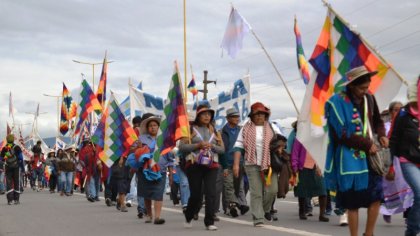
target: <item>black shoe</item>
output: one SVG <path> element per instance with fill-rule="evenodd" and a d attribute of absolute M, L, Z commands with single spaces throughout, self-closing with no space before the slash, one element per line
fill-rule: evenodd
<path fill-rule="evenodd" d="M 245 205 L 243 205 L 238 208 L 240 208 L 240 212 L 242 216 L 243 215 L 246 214 L 249 210 L 250 209 L 249 206 Z"/>
<path fill-rule="evenodd" d="M 270 213 L 274 214 L 278 212 L 276 208 L 275 210 L 274 208 L 270 210 Z"/>
<path fill-rule="evenodd" d="M 154 220 L 154 224 L 160 225 L 165 223 L 165 220 L 161 218 L 157 218 Z"/>
<path fill-rule="evenodd" d="M 264 217 L 267 221 L 272 222 L 273 221 L 271 213 L 267 212 L 269 213 L 265 213 L 264 216 Z"/>
<path fill-rule="evenodd" d="M 232 215 L 233 218 L 238 217 L 238 213 L 236 209 L 236 207 L 231 207 L 229 211 L 231 217 Z"/>
<path fill-rule="evenodd" d="M 198 213 L 196 214 L 194 214 L 193 218 L 196 222 L 199 218 Z"/>
<path fill-rule="evenodd" d="M 299 219 L 302 220 L 307 220 L 307 216 L 304 214 L 299 214 Z"/>
<path fill-rule="evenodd" d="M 100 201 L 99 197 L 97 197 L 93 199 L 96 201 Z"/>
<path fill-rule="evenodd" d="M 95 201 L 94 198 L 90 197 L 88 197 L 87 200 L 91 202 L 94 202 Z"/>
<path fill-rule="evenodd" d="M 185 215 L 187 208 L 185 205 L 182 209 L 184 215 Z"/>
<path fill-rule="evenodd" d="M 329 218 L 322 215 L 320 216 L 319 217 L 319 221 L 324 222 L 329 222 Z"/>
<path fill-rule="evenodd" d="M 139 219 L 142 219 L 143 217 L 143 213 L 139 212 L 137 215 Z"/>
<path fill-rule="evenodd" d="M 272 217 L 273 221 L 278 221 L 278 218 L 276 214 L 272 214 Z"/>
<path fill-rule="evenodd" d="M 106 205 L 109 207 L 111 207 L 111 199 L 110 198 L 106 198 L 105 201 Z"/>

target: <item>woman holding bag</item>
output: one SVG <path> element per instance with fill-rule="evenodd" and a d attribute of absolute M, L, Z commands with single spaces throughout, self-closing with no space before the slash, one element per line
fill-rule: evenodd
<path fill-rule="evenodd" d="M 179 146 L 179 150 L 187 159 L 186 169 L 190 190 L 190 196 L 185 214 L 186 221 L 184 225 L 187 229 L 192 227 L 191 221 L 200 208 L 202 203 L 202 187 L 204 188 L 205 202 L 205 215 L 204 222 L 207 230 L 214 231 L 218 229 L 214 224 L 214 217 L 215 211 L 214 207 L 216 198 L 216 181 L 219 165 L 218 155 L 225 153 L 222 140 L 212 124 L 215 112 L 206 105 L 199 105 L 197 108 L 196 117 L 191 127 L 191 144 L 187 139 L 183 139 Z"/>
<path fill-rule="evenodd" d="M 329 140 L 325 170 L 325 176 L 326 184 L 328 189 L 337 191 L 336 204 L 337 208 L 348 209 L 348 221 L 351 236 L 358 236 L 358 214 L 359 208 L 367 208 L 367 220 L 364 235 L 369 236 L 373 235 L 381 201 L 383 197 L 382 184 L 382 177 L 374 172 L 369 164 L 368 158 L 375 156 L 379 149 L 367 132 L 369 125 L 373 133 L 377 135 L 381 146 L 388 147 L 388 141 L 385 134 L 384 122 L 381 119 L 377 103 L 373 95 L 367 94 L 372 78 L 377 72 L 370 72 L 363 66 L 359 66 L 349 71 L 346 75 L 345 90 L 335 94 L 328 100 L 325 106 L 325 114 L 327 121 L 329 132 Z"/>

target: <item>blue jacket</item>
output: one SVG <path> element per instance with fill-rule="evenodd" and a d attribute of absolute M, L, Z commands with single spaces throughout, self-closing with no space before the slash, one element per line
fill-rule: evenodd
<path fill-rule="evenodd" d="M 225 153 L 219 156 L 219 161 L 223 168 L 224 169 L 232 168 L 233 164 L 234 158 L 233 156 L 234 152 L 233 148 L 242 127 L 238 126 L 234 128 L 230 128 L 228 124 L 226 124 L 222 129 L 222 138 L 224 145 L 225 149 Z M 243 159 L 241 156 L 241 163 L 243 163 Z"/>

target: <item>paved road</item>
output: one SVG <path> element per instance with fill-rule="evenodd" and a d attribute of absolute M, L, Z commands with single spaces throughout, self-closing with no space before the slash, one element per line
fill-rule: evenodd
<path fill-rule="evenodd" d="M 338 216 L 331 216 L 329 223 L 317 222 L 317 214 L 306 221 L 298 220 L 296 199 L 290 195 L 284 200 L 277 200 L 276 207 L 279 211 L 278 216 L 280 221 L 274 222 L 268 222 L 264 228 L 253 228 L 250 214 L 233 219 L 220 213 L 221 221 L 215 224 L 220 228 L 215 232 L 205 231 L 201 215 L 199 221 L 193 221 L 193 229 L 183 229 L 183 223 L 184 219 L 180 207 L 174 207 L 169 200 L 165 200 L 162 217 L 166 219 L 166 223 L 162 225 L 147 224 L 136 217 L 136 210 L 133 206 L 128 213 L 119 212 L 113 207 L 107 207 L 103 201 L 92 203 L 88 202 L 80 193 L 70 197 L 61 197 L 57 194 L 51 194 L 47 191 L 35 192 L 27 188 L 21 198 L 21 204 L 8 206 L 4 195 L 0 196 L 0 236 L 19 235 L 35 235 L 46 236 L 75 235 L 79 236 L 86 235 L 96 235 L 100 236 L 115 235 L 149 235 L 153 236 L 164 235 L 182 236 L 191 235 L 197 236 L 206 235 L 230 235 L 253 236 L 257 234 L 264 235 L 288 235 L 348 235 L 348 227 L 341 227 L 337 225 Z M 387 224 L 379 217 L 375 235 L 388 235 L 392 236 L 403 235 L 404 229 L 404 221 L 401 215 L 393 217 L 392 224 Z M 366 212 L 361 210 L 360 236 L 362 233 Z M 314 208 L 314 212 L 318 213 L 318 208 Z"/>

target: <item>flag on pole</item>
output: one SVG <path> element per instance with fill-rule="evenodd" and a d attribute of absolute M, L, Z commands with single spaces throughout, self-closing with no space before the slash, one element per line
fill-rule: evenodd
<path fill-rule="evenodd" d="M 61 109 L 60 128 L 60 132 L 63 136 L 68 132 L 70 124 L 70 120 L 74 117 L 75 117 L 76 109 L 76 105 L 72 98 L 70 93 L 64 83 L 63 82 L 62 101 Z"/>
<path fill-rule="evenodd" d="M 58 151 L 59 149 L 63 149 L 63 151 L 66 146 L 66 143 L 62 140 L 60 138 L 56 137 L 56 139 L 55 150 Z"/>
<path fill-rule="evenodd" d="M 93 136 L 92 135 L 92 140 L 100 149 L 99 153 L 99 157 L 109 168 L 119 158 L 123 156 L 127 155 L 130 147 L 137 139 L 137 137 L 134 130 L 126 119 L 121 111 L 117 101 L 111 92 L 111 97 L 107 107 Z"/>
<path fill-rule="evenodd" d="M 107 60 L 106 55 L 103 61 L 101 75 L 100 79 L 97 92 L 97 98 L 102 107 L 104 104 L 106 100 L 106 91 L 107 73 Z"/>
<path fill-rule="evenodd" d="M 325 102 L 332 96 L 334 92 L 343 89 L 341 86 L 342 82 L 346 80 L 345 73 L 351 69 L 362 65 L 366 67 L 368 71 L 378 71 L 377 75 L 373 76 L 369 89 L 369 93 L 374 93 L 380 109 L 385 108 L 398 92 L 402 82 L 392 67 L 381 59 L 372 48 L 371 49 L 359 35 L 351 30 L 345 22 L 340 18 L 329 8 L 326 19 L 319 38 L 313 53 L 309 61 L 315 70 L 307 87 L 299 118 L 297 135 L 297 139 L 301 142 L 314 158 L 322 169 L 324 166 L 328 139 L 326 132 L 326 122 L 324 116 L 324 112 Z"/>
<path fill-rule="evenodd" d="M 103 108 L 102 107 L 86 80 L 83 80 L 81 85 L 80 96 L 80 101 L 78 106 L 77 107 L 77 112 L 78 116 L 76 122 L 76 126 L 75 130 L 74 135 L 75 136 L 80 133 L 81 127 L 82 124 L 84 120 L 86 120 L 89 114 L 90 113 L 95 110 L 100 110 Z"/>
<path fill-rule="evenodd" d="M 192 78 L 187 87 L 188 87 L 188 90 L 192 93 L 194 97 L 198 94 L 198 88 L 197 90 L 195 82 L 195 78 L 194 74 L 192 74 Z"/>
<path fill-rule="evenodd" d="M 173 76 L 172 74 L 171 83 L 168 93 L 168 97 L 165 101 L 164 109 L 164 113 L 160 124 L 159 131 L 157 137 L 156 148 L 153 156 L 152 167 L 159 161 L 160 156 L 164 155 L 171 151 L 176 145 L 176 141 L 184 137 L 189 137 L 189 124 L 187 111 L 182 91 L 182 87 L 179 74 L 178 65 L 175 60 L 175 70 Z"/>
<path fill-rule="evenodd" d="M 306 59 L 303 48 L 302 43 L 301 34 L 297 24 L 297 20 L 295 16 L 294 26 L 294 30 L 296 38 L 296 44 L 297 60 L 298 68 L 305 85 L 307 85 L 310 79 L 309 70 L 309 66 Z"/>
<path fill-rule="evenodd" d="M 130 96 L 127 96 L 120 105 L 121 109 L 123 113 L 126 118 L 133 118 L 130 115 L 131 110 L 130 109 Z M 140 82 L 137 87 L 137 89 L 142 90 L 142 82 Z M 140 112 L 136 112 L 134 113 L 138 113 Z"/>
<path fill-rule="evenodd" d="M 242 49 L 243 39 L 252 29 L 248 22 L 244 19 L 234 7 L 232 7 L 229 18 L 225 33 L 221 44 L 221 48 L 226 50 L 229 56 L 234 59 L 239 51 Z"/>

